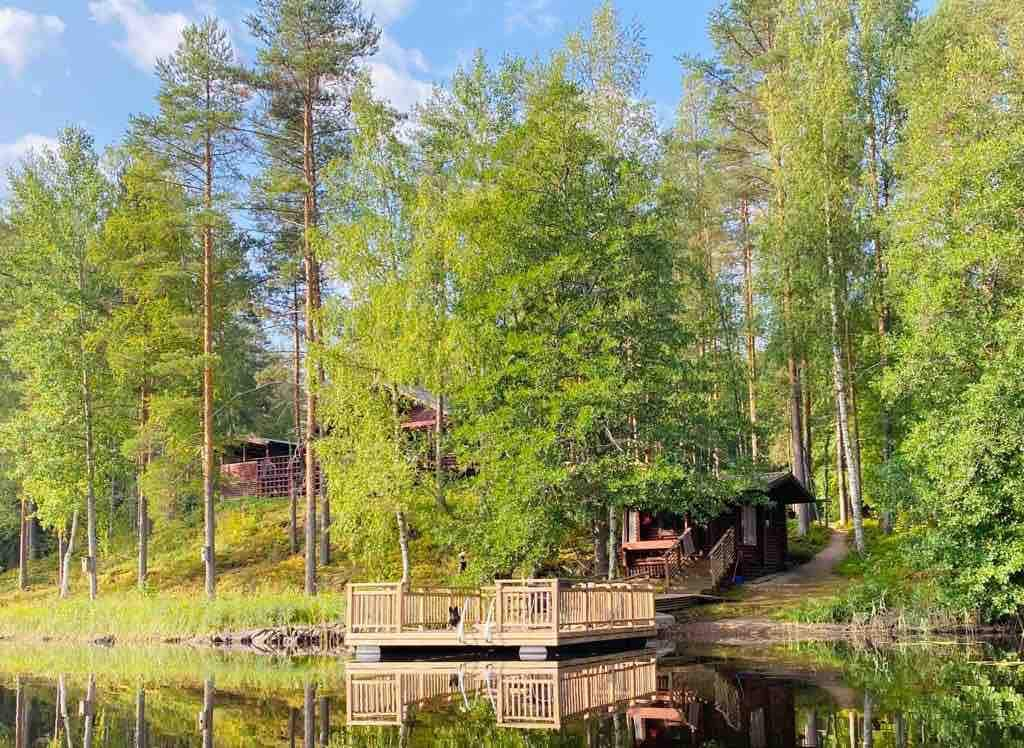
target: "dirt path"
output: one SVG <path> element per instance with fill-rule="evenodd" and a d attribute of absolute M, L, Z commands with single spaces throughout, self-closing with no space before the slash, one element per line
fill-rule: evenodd
<path fill-rule="evenodd" d="M 824 582 L 835 579 L 834 570 L 837 564 L 845 558 L 849 551 L 847 544 L 848 532 L 835 530 L 832 534 L 828 545 L 809 561 L 787 572 L 772 576 L 760 582 L 755 581 L 750 584 L 752 588 L 765 588 L 798 585 L 819 585 Z"/>

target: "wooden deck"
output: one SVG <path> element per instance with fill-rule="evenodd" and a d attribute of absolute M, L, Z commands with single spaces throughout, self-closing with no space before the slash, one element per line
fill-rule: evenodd
<path fill-rule="evenodd" d="M 493 706 L 498 725 L 523 729 L 560 728 L 564 722 L 631 706 L 656 692 L 656 656 L 653 649 L 555 662 L 400 662 L 384 664 L 351 663 L 346 667 L 347 725 L 402 725 L 415 711 L 442 707 L 453 702 L 461 705 L 483 697 Z"/>
<path fill-rule="evenodd" d="M 399 583 L 351 584 L 347 587 L 346 644 L 358 647 L 461 647 L 553 647 L 603 641 L 652 637 L 656 632 L 655 609 L 655 589 L 652 585 L 623 582 L 619 583 L 572 582 L 555 579 L 497 580 L 493 586 L 476 589 L 439 589 L 405 590 Z"/>

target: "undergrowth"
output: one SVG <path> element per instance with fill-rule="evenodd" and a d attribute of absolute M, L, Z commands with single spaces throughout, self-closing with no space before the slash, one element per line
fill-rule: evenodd
<path fill-rule="evenodd" d="M 978 624 L 978 612 L 952 607 L 943 599 L 937 580 L 933 574 L 916 569 L 908 560 L 907 545 L 913 542 L 913 536 L 907 532 L 883 533 L 876 522 L 865 522 L 865 554 L 851 553 L 835 567 L 835 573 L 851 581 L 838 594 L 809 599 L 788 608 L 782 615 L 783 619 L 803 623 L 834 623 L 899 630 L 937 630 L 970 629 Z"/>

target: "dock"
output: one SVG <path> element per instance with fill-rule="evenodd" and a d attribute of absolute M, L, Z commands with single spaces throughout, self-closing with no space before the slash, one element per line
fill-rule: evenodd
<path fill-rule="evenodd" d="M 371 583 L 347 585 L 346 644 L 371 657 L 381 648 L 396 647 L 496 648 L 517 647 L 524 653 L 543 658 L 548 649 L 582 644 L 648 638 L 656 634 L 654 585 L 625 582 L 577 582 L 555 579 L 496 580 L 492 586 L 473 589 L 405 589 L 400 583 Z"/>
<path fill-rule="evenodd" d="M 498 726 L 525 729 L 558 729 L 567 721 L 602 715 L 644 703 L 656 694 L 656 655 L 653 650 L 637 650 L 620 654 L 535 663 L 508 661 L 352 663 L 346 667 L 347 722 L 349 726 L 403 725 L 418 712 L 441 709 L 451 704 L 464 705 L 482 698 L 491 703 Z"/>

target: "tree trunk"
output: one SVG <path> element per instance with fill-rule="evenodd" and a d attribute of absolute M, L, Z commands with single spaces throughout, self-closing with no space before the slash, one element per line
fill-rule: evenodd
<path fill-rule="evenodd" d="M 873 739 L 873 696 L 867 691 L 864 696 L 863 721 L 863 748 L 873 748 L 874 744 Z"/>
<path fill-rule="evenodd" d="M 319 308 L 319 265 L 314 255 L 312 231 L 316 225 L 316 175 L 314 162 L 313 123 L 313 81 L 307 81 L 304 103 L 303 132 L 304 144 L 303 160 L 305 181 L 304 206 L 304 260 L 306 276 L 306 307 L 305 320 L 307 345 L 306 368 L 306 428 L 305 475 L 306 505 L 305 595 L 312 596 L 317 594 L 316 575 L 317 552 L 316 543 L 317 509 L 317 464 L 314 447 L 314 441 L 318 432 L 317 421 L 316 374 L 312 355 L 319 338 L 317 328 L 317 315 Z"/>
<path fill-rule="evenodd" d="M 592 532 L 594 543 L 595 577 L 607 577 L 609 566 L 608 546 L 607 542 L 608 532 L 608 525 L 607 518 L 601 517 L 594 519 L 592 523 Z"/>
<path fill-rule="evenodd" d="M 14 748 L 28 748 L 28 739 L 27 698 L 25 691 L 25 686 L 21 676 L 16 676 L 15 683 Z"/>
<path fill-rule="evenodd" d="M 848 504 L 848 500 L 846 488 L 845 467 L 845 461 L 843 457 L 844 448 L 838 413 L 838 399 L 836 399 L 836 470 L 837 498 L 839 513 L 839 519 L 840 525 L 845 527 L 849 521 Z"/>
<path fill-rule="evenodd" d="M 850 338 L 848 322 L 844 317 L 844 339 L 846 355 L 849 412 L 852 441 L 851 446 L 857 472 L 859 485 L 863 485 L 863 476 L 860 446 L 859 419 L 859 410 L 857 393 L 856 370 L 856 363 Z"/>
<path fill-rule="evenodd" d="M 854 454 L 851 448 L 852 436 L 846 398 L 847 388 L 840 323 L 839 298 L 839 286 L 831 245 L 827 251 L 827 263 L 830 286 L 831 340 L 834 385 L 839 414 L 839 434 L 843 441 L 843 452 L 846 462 L 848 484 L 853 518 L 855 547 L 859 554 L 865 551 L 860 484 L 858 472 L 854 463 Z"/>
<path fill-rule="evenodd" d="M 443 461 L 444 457 L 444 395 L 439 393 L 437 397 L 435 417 L 435 432 L 434 449 L 436 496 L 437 505 L 443 510 L 447 511 L 445 491 L 445 481 Z"/>
<path fill-rule="evenodd" d="M 877 300 L 877 328 L 879 348 L 879 363 L 880 375 L 884 376 L 888 368 L 888 355 L 887 346 L 890 321 L 890 311 L 886 290 L 887 267 L 885 258 L 886 253 L 881 229 L 877 222 L 886 211 L 889 204 L 890 192 L 889 180 L 880 173 L 879 165 L 882 160 L 881 149 L 879 142 L 879 130 L 874 107 L 871 106 L 868 126 L 870 154 L 870 173 L 874 195 L 874 205 L 876 222 L 873 234 L 875 250 L 875 285 Z M 893 454 L 892 418 L 888 405 L 883 398 L 879 404 L 879 414 L 882 437 L 882 464 L 887 465 Z M 893 519 L 891 511 L 887 510 L 882 513 L 882 530 L 887 534 L 892 531 Z M 865 71 L 866 83 L 869 77 Z"/>
<path fill-rule="evenodd" d="M 84 363 L 84 349 L 83 352 L 82 393 L 85 436 L 87 541 L 88 551 L 87 570 L 89 581 L 90 599 L 95 599 L 98 592 L 98 579 L 96 509 L 95 482 L 95 467 L 92 414 L 91 387 L 87 368 Z"/>
<path fill-rule="evenodd" d="M 20 503 L 19 549 L 19 568 L 18 583 L 19 589 L 23 591 L 27 589 L 28 585 L 28 532 L 27 499 L 23 497 Z"/>
<path fill-rule="evenodd" d="M 68 597 L 70 577 L 70 561 L 73 553 L 75 537 L 77 532 L 78 518 L 79 510 L 76 508 L 73 512 L 71 526 L 68 536 L 67 546 L 62 563 L 61 582 L 60 597 L 64 598 Z"/>
<path fill-rule="evenodd" d="M 205 565 L 205 591 L 209 599 L 214 599 L 216 584 L 214 483 L 213 374 L 213 228 L 207 224 L 203 230 L 203 255 L 202 282 L 203 305 L 202 333 L 203 359 L 202 426 L 203 430 L 202 455 L 204 523 L 205 531 L 203 552 Z M 204 195 L 204 206 L 208 214 L 205 220 L 210 221 L 209 213 L 213 207 L 213 159 L 211 139 L 208 135 L 205 141 L 204 168 L 205 172 Z M 206 105 L 208 111 L 211 107 L 211 89 L 208 81 L 206 87 Z"/>
<path fill-rule="evenodd" d="M 90 675 L 86 692 L 84 708 L 82 710 L 85 715 L 84 721 L 83 748 L 92 748 L 94 735 L 95 721 L 96 691 L 95 675 Z"/>
<path fill-rule="evenodd" d="M 292 358 L 292 384 L 294 440 L 296 445 L 302 445 L 301 382 L 301 338 L 299 316 L 299 306 L 298 283 L 292 283 L 292 312 L 291 316 L 293 345 Z M 299 550 L 298 530 L 297 526 L 298 504 L 297 488 L 295 484 L 293 467 L 289 464 L 289 490 L 290 498 L 289 537 L 291 554 L 296 554 Z"/>
<path fill-rule="evenodd" d="M 39 546 L 39 538 L 41 531 L 36 515 L 37 508 L 33 502 L 28 501 L 27 527 L 26 531 L 28 558 L 33 561 L 38 560 L 40 551 Z"/>
<path fill-rule="evenodd" d="M 754 312 L 753 269 L 753 246 L 748 236 L 749 224 L 749 205 L 744 198 L 741 208 L 743 231 L 744 279 L 747 369 L 748 409 L 751 446 L 751 460 L 756 463 L 759 457 L 759 449 L 757 429 L 756 349 L 756 336 Z"/>
<path fill-rule="evenodd" d="M 304 704 L 303 715 L 304 719 L 303 742 L 304 748 L 315 748 L 316 703 L 315 700 L 315 694 L 316 688 L 314 684 L 307 682 L 304 687 Z"/>
<path fill-rule="evenodd" d="M 330 723 L 330 700 L 326 697 L 320 697 L 319 702 L 320 707 L 319 744 L 320 748 L 328 748 L 330 737 L 331 728 Z"/>
<path fill-rule="evenodd" d="M 617 510 L 613 505 L 609 505 L 608 510 L 608 543 L 607 547 L 608 559 L 608 571 L 607 578 L 612 581 L 617 577 L 618 567 L 618 543 Z"/>
<path fill-rule="evenodd" d="M 907 732 L 905 720 L 902 712 L 896 712 L 893 717 L 893 721 L 895 737 L 895 748 L 907 748 Z"/>
<path fill-rule="evenodd" d="M 408 530 L 405 515 L 402 510 L 396 510 L 396 516 L 398 531 L 398 537 L 401 556 L 401 566 L 402 572 L 401 583 L 404 588 L 408 587 L 411 579 L 410 572 L 410 564 L 409 541 Z"/>
<path fill-rule="evenodd" d="M 213 748 L 215 743 L 214 738 L 214 717 L 215 699 L 214 682 L 212 678 L 206 678 L 204 682 L 202 712 L 200 716 L 201 720 L 202 744 L 204 748 Z"/>
<path fill-rule="evenodd" d="M 138 496 L 137 517 L 138 547 L 138 558 L 137 581 L 140 592 L 145 590 L 148 573 L 148 552 L 149 524 L 148 501 L 143 486 L 143 479 L 150 462 L 150 450 L 147 446 L 139 457 L 140 467 L 137 483 Z M 141 396 L 140 419 L 144 430 L 148 422 L 148 394 L 144 386 Z"/>
<path fill-rule="evenodd" d="M 68 706 L 67 689 L 64 675 L 60 674 L 58 678 L 58 706 L 64 728 L 67 748 L 72 748 L 73 744 L 73 737 L 71 733 L 71 724 Z"/>
<path fill-rule="evenodd" d="M 146 720 L 145 703 L 145 691 L 141 688 L 137 689 L 136 704 L 135 746 L 135 748 L 148 748 L 148 728 Z"/>
<path fill-rule="evenodd" d="M 802 419 L 802 449 L 803 447 L 805 485 L 811 493 L 814 493 L 813 460 L 812 443 L 813 439 L 811 421 L 812 401 L 808 373 L 809 369 L 806 356 L 802 356 L 800 366 L 801 370 L 803 410 Z"/>
<path fill-rule="evenodd" d="M 790 437 L 792 457 L 792 471 L 796 479 L 803 485 L 807 485 L 805 470 L 806 462 L 803 447 L 803 420 L 802 391 L 800 373 L 795 355 L 791 352 L 787 361 L 787 367 L 790 389 L 789 405 L 790 415 Z M 807 535 L 810 525 L 810 516 L 808 504 L 799 504 L 797 510 L 799 525 L 798 531 L 801 536 Z"/>

